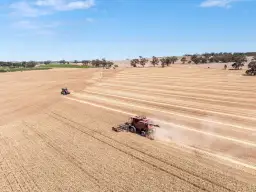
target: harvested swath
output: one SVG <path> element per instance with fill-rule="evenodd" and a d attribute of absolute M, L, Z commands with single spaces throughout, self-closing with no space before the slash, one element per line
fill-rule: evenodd
<path fill-rule="evenodd" d="M 90 69 L 82 70 L 55 70 L 18 73 L 14 76 L 10 74 L 3 74 L 0 78 L 2 83 L 0 87 L 1 120 L 0 135 L 0 188 L 4 191 L 237 191 L 254 192 L 256 189 L 254 185 L 256 173 L 254 169 L 243 167 L 242 164 L 250 165 L 256 161 L 253 145 L 245 150 L 241 151 L 247 142 L 255 143 L 254 122 L 256 107 L 247 102 L 254 99 L 251 78 L 239 76 L 241 72 L 235 72 L 216 70 L 207 70 L 200 68 L 172 67 L 164 69 L 137 69 L 115 70 Z M 180 125 L 176 127 L 164 127 L 165 132 L 158 134 L 160 141 L 151 141 L 137 135 L 126 133 L 117 134 L 111 131 L 111 127 L 124 122 L 128 119 L 129 115 L 134 113 L 148 115 L 164 122 Z M 71 90 L 70 101 L 59 95 L 61 87 L 67 87 Z M 219 157 L 220 156 L 234 158 L 242 163 L 239 165 Z M 209 135 L 188 131 L 192 129 L 211 134 L 219 135 L 218 139 Z M 181 147 L 180 144 L 190 145 L 193 149 Z M 188 128 L 181 131 L 182 125 Z M 209 155 L 214 155 L 219 151 L 218 157 Z M 203 153 L 203 149 L 210 154 Z M 235 139 L 229 140 L 223 137 Z"/>

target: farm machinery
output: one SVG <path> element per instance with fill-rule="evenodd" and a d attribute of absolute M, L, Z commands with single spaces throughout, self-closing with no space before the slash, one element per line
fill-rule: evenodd
<path fill-rule="evenodd" d="M 70 93 L 67 88 L 62 88 L 61 94 L 63 95 L 67 95 L 70 94 Z"/>
<path fill-rule="evenodd" d="M 159 125 L 154 124 L 151 120 L 143 116 L 134 116 L 130 117 L 129 121 L 116 127 L 112 127 L 112 130 L 118 132 L 125 131 L 129 132 L 136 133 L 144 137 L 146 137 L 152 140 L 154 139 L 155 127 L 159 127 Z"/>

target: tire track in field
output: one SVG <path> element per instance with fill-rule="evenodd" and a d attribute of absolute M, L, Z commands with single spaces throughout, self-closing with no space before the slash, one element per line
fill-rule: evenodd
<path fill-rule="evenodd" d="M 5 154 L 8 154 L 12 157 L 7 161 L 3 161 L 6 165 L 8 169 L 8 171 L 10 171 L 7 175 L 5 174 L 2 165 L 1 168 L 2 170 L 6 180 L 7 180 L 13 192 L 14 191 L 18 191 L 17 187 L 22 191 L 26 192 L 33 191 L 33 192 L 40 191 L 39 187 L 31 176 L 26 169 L 19 160 L 20 156 L 18 155 L 18 151 L 16 146 L 15 145 L 11 145 L 5 138 L 1 137 L 0 140 L 4 143 L 5 147 L 1 146 L 4 149 L 1 151 L 5 151 Z M 9 151 L 11 149 L 9 146 L 10 146 L 15 149 L 11 153 L 7 151 L 6 146 L 7 148 L 8 145 Z M 4 156 L 2 152 L 0 151 L 1 156 Z M 10 177 L 12 178 L 12 182 L 10 181 Z M 13 189 L 17 188 L 16 189 L 16 190 Z"/>
<path fill-rule="evenodd" d="M 169 162 L 174 164 L 178 166 L 196 173 L 198 175 L 208 178 L 208 175 L 215 175 L 219 173 L 225 176 L 227 173 L 233 177 L 237 178 L 241 181 L 247 182 L 247 180 L 251 181 L 255 174 L 254 169 L 243 167 L 240 163 L 235 160 L 225 159 L 225 154 L 224 156 L 210 153 L 212 152 L 208 150 L 201 150 L 195 146 L 191 147 L 184 145 L 180 145 L 174 142 L 167 143 L 156 140 L 153 142 L 136 135 L 127 133 L 119 134 L 114 134 L 110 128 L 114 125 L 119 124 L 127 120 L 127 115 L 121 113 L 117 113 L 95 108 L 93 106 L 87 105 L 85 109 L 83 105 L 82 105 L 71 102 L 65 102 L 65 105 L 62 105 L 60 110 L 53 110 L 57 113 L 67 117 L 71 116 L 68 114 L 76 113 L 77 110 L 81 112 L 75 116 L 72 116 L 72 120 L 78 122 L 83 125 L 87 125 L 94 130 L 98 130 L 102 133 L 105 133 L 113 138 L 125 143 L 131 145 L 135 147 L 140 146 L 139 149 L 143 151 L 147 151 L 153 155 L 158 154 L 158 156 L 164 159 L 168 159 Z M 72 107 L 68 111 L 62 110 L 68 107 Z M 241 173 L 242 170 L 244 177 L 240 177 Z M 196 157 L 197 163 L 192 159 Z M 99 125 L 98 122 L 99 117 L 101 120 Z M 101 123 L 105 124 L 104 126 L 100 126 Z M 213 159 L 216 163 L 212 163 Z M 143 146 L 141 143 L 143 139 Z M 94 125 L 96 122 L 96 128 Z"/>
<path fill-rule="evenodd" d="M 95 103 L 89 102 L 83 100 L 79 100 L 74 98 L 66 97 L 66 99 L 71 100 L 82 103 L 96 107 L 104 109 L 110 111 L 118 112 L 119 113 L 133 116 L 136 115 L 136 114 L 120 110 L 121 109 L 116 109 L 104 106 L 105 105 L 100 105 Z M 224 160 L 246 167 L 250 169 L 256 170 L 256 167 L 255 166 L 240 162 L 228 157 L 221 158 L 220 156 L 216 155 L 213 153 L 211 153 L 211 156 Z M 193 149 L 197 150 L 196 148 Z M 209 152 L 208 153 L 209 155 Z"/>
<path fill-rule="evenodd" d="M 209 141 L 205 141 L 200 144 L 200 148 L 208 148 L 213 151 L 222 153 L 227 153 L 233 157 L 238 158 L 242 160 L 247 160 L 247 162 L 254 163 L 255 161 L 255 150 L 256 144 L 252 138 L 248 140 L 240 139 L 239 133 L 231 132 L 230 135 L 224 136 L 216 131 L 207 131 L 203 129 L 200 129 L 195 126 L 191 126 L 190 124 L 185 124 L 188 126 L 184 126 L 183 123 L 171 123 L 161 122 L 162 126 L 165 127 L 164 125 L 171 126 L 174 130 L 174 127 L 176 131 L 177 129 L 184 130 L 185 133 L 178 131 L 178 134 L 186 134 L 187 132 L 191 136 L 190 142 L 188 141 L 187 145 L 198 145 L 198 139 L 200 139 L 199 135 L 203 134 L 208 137 L 209 135 Z M 101 104 L 110 103 L 108 104 L 113 104 L 114 107 L 118 107 L 125 106 L 125 108 L 135 108 L 142 109 L 145 111 L 154 111 L 174 115 L 174 113 L 160 109 L 150 107 L 135 103 L 131 104 L 128 99 L 125 102 L 121 101 L 114 100 L 110 98 L 99 98 L 95 96 L 81 95 L 80 99 L 81 98 L 95 102 L 102 101 Z M 196 120 L 195 119 L 208 122 L 212 124 L 216 124 L 228 126 L 235 128 L 239 126 L 232 124 L 227 124 L 220 121 L 213 121 L 209 119 L 200 119 L 196 117 L 179 114 L 176 116 L 180 116 Z M 213 141 L 214 145 L 209 144 Z M 251 131 L 256 132 L 252 128 Z M 217 138 L 215 143 L 215 139 L 212 138 Z M 169 135 L 173 135 L 170 132 Z M 174 135 L 174 141 L 175 139 L 175 133 Z M 217 143 L 218 140 L 221 143 Z M 241 131 L 243 128 L 241 126 Z M 161 121 L 161 117 L 159 120 Z"/>
<path fill-rule="evenodd" d="M 252 96 L 256 96 L 256 93 L 254 93 L 250 91 L 229 90 L 223 90 L 222 89 L 221 94 L 219 89 L 213 89 L 187 86 L 166 85 L 160 84 L 155 84 L 149 81 L 138 81 L 137 83 L 136 81 L 136 86 L 145 87 L 152 87 L 152 88 L 156 87 L 164 89 L 175 90 L 182 90 L 186 89 L 188 91 L 195 93 L 199 92 L 199 91 L 208 93 L 209 94 L 217 94 L 223 96 L 227 96 L 231 94 L 235 96 L 241 96 L 241 94 L 244 94 L 243 97 L 246 98 L 250 99 Z M 125 85 L 134 85 L 134 82 L 132 82 L 126 81 L 130 79 L 128 78 L 124 81 L 117 80 L 115 79 L 111 80 L 107 80 L 104 84 L 112 83 L 112 84 Z M 246 94 L 248 95 L 245 95 Z"/>
<path fill-rule="evenodd" d="M 188 119 L 198 120 L 221 125 L 226 126 L 228 126 L 240 129 L 242 130 L 243 128 L 242 126 L 233 124 L 225 123 L 224 123 L 220 121 L 214 121 L 212 120 L 199 117 L 197 117 L 194 115 L 189 115 L 176 112 L 172 112 L 168 110 L 164 110 L 160 108 L 151 107 L 144 105 L 140 105 L 133 103 L 133 104 L 125 102 L 125 101 L 116 100 L 104 97 L 88 96 L 90 95 L 80 94 L 73 94 L 76 98 L 87 99 L 88 101 L 95 102 L 99 101 L 108 103 L 118 107 L 122 106 L 129 107 L 133 107 L 136 109 L 140 108 L 141 109 L 148 111 L 151 111 L 168 115 L 173 115 L 181 117 L 184 117 Z M 256 131 L 253 129 L 247 127 L 244 130 Z M 204 133 L 203 129 L 201 132 Z M 195 129 L 194 129 L 195 131 L 197 130 Z M 254 144 L 251 145 L 254 146 Z M 242 143 L 244 142 L 239 142 Z"/>
<path fill-rule="evenodd" d="M 230 82 L 230 78 L 220 80 L 218 75 L 218 78 L 211 78 L 211 81 L 209 80 L 208 79 L 209 76 L 205 76 L 202 78 L 195 78 L 191 77 L 192 75 L 191 73 L 191 76 L 187 76 L 187 77 L 182 76 L 183 77 L 184 83 L 193 81 L 195 82 L 208 83 L 212 83 L 212 81 L 216 81 L 215 82 L 220 84 L 231 83 L 228 85 L 236 85 L 234 84 L 242 85 L 247 83 L 251 81 L 242 81 L 245 79 L 241 79 L 238 81 L 234 81 Z M 144 79 L 145 76 L 150 79 L 155 80 L 159 80 L 166 79 L 171 82 L 174 81 L 179 81 L 181 76 L 174 77 L 166 76 L 163 75 L 155 76 L 150 75 L 150 77 L 148 74 L 142 75 L 143 74 L 139 74 L 137 75 L 130 75 L 120 76 L 116 76 L 116 78 L 125 79 L 138 79 L 136 80 Z M 234 80 L 233 77 L 232 80 Z"/>
<path fill-rule="evenodd" d="M 183 125 L 187 124 L 186 125 L 193 128 L 204 131 L 204 129 L 197 125 L 202 123 L 202 121 L 210 122 L 216 124 L 216 126 L 214 126 L 214 131 L 216 134 L 233 137 L 234 138 L 238 138 L 238 139 L 243 136 L 247 142 L 254 142 L 256 138 L 250 135 L 256 133 L 256 129 L 247 127 L 240 127 L 238 126 L 234 127 L 232 123 L 230 127 L 229 124 L 224 123 L 217 126 L 216 121 L 215 121 L 208 119 L 197 120 L 192 122 L 185 119 L 184 118 L 184 123 L 182 122 Z M 144 102 L 147 103 L 151 104 L 158 106 L 168 106 L 168 104 L 167 103 L 155 102 L 156 101 L 143 100 L 135 98 L 125 97 L 116 95 L 101 93 L 103 92 L 98 92 L 84 91 L 90 95 L 86 96 L 88 95 L 82 95 L 80 96 L 86 98 L 86 100 L 91 100 L 91 94 L 94 96 L 100 95 L 101 96 L 105 96 L 103 97 L 104 99 L 106 95 L 106 98 L 110 103 L 112 98 L 116 98 L 119 100 L 124 101 L 125 98 L 125 102 L 130 101 L 135 101 L 134 104 L 138 103 L 143 104 Z M 180 123 L 178 119 L 175 118 L 175 120 L 172 119 L 173 123 Z M 224 124 L 226 125 L 226 127 L 220 126 Z M 233 115 L 231 114 L 227 114 L 231 116 Z M 242 119 L 242 116 L 238 116 L 236 117 L 241 117 Z M 78 97 L 80 97 L 79 94 Z"/>
<path fill-rule="evenodd" d="M 81 191 L 77 189 L 86 188 L 93 188 L 94 184 L 89 176 L 85 175 L 83 171 L 82 171 L 74 165 L 67 161 L 53 149 L 46 144 L 41 138 L 37 136 L 35 132 L 31 131 L 23 122 L 22 124 L 26 129 L 22 133 L 23 137 L 27 138 L 28 143 L 19 151 L 20 155 L 24 160 L 24 162 L 29 161 L 36 161 L 36 165 L 31 173 L 35 172 L 38 176 L 35 177 L 37 181 L 40 185 L 44 191 L 64 191 L 68 188 L 71 191 Z M 86 182 L 82 184 L 80 182 L 86 179 Z M 50 166 L 45 162 L 51 162 Z M 34 160 L 33 156 L 36 156 L 36 159 Z M 43 181 L 39 178 L 45 178 Z M 29 156 L 23 155 L 28 153 Z M 42 170 L 50 170 L 46 172 Z M 44 169 L 40 168 L 38 167 L 43 167 Z M 69 182 L 72 181 L 72 183 Z M 51 183 L 54 182 L 54 184 Z"/>
<path fill-rule="evenodd" d="M 4 178 L 9 188 L 12 192 L 14 192 L 13 188 L 10 181 L 9 182 L 8 176 L 10 173 L 8 173 L 8 175 L 4 172 L 7 172 L 4 170 L 2 164 L 6 161 L 3 161 L 2 163 L 1 161 L 0 168 L 2 170 Z M 0 154 L 3 158 L 4 157 L 1 151 L 0 149 Z M 8 169 L 10 169 L 10 168 L 7 164 Z"/>
<path fill-rule="evenodd" d="M 74 157 L 70 155 L 57 146 L 55 146 L 49 141 L 48 140 L 46 136 L 42 133 L 41 133 L 32 126 L 28 125 L 28 123 L 24 122 L 24 124 L 29 130 L 33 132 L 43 141 L 51 148 L 55 151 L 60 155 L 64 157 L 68 162 L 74 165 L 91 178 L 92 178 L 92 182 L 98 187 L 101 188 L 101 187 L 97 178 L 93 175 L 87 172 L 87 170 L 85 169 L 80 165 L 81 163 L 77 161 Z"/>
<path fill-rule="evenodd" d="M 89 93 L 90 94 L 94 94 L 106 96 L 115 97 L 117 98 L 130 100 L 148 103 L 151 104 L 156 104 L 161 106 L 176 107 L 183 109 L 186 109 L 196 111 L 205 112 L 211 114 L 216 114 L 224 116 L 233 117 L 250 120 L 255 120 L 256 122 L 256 117 L 254 116 L 248 116 L 233 114 L 228 113 L 220 112 L 222 110 L 216 111 L 210 110 L 197 108 L 195 107 L 186 106 L 174 104 L 166 103 L 168 102 L 154 101 L 151 100 L 151 101 L 143 99 L 134 98 L 125 96 L 115 95 L 107 93 L 104 93 L 97 91 L 84 90 L 83 92 Z M 255 129 L 252 129 L 244 127 L 240 127 L 241 129 L 245 129 L 253 131 L 255 131 Z"/>
<path fill-rule="evenodd" d="M 101 83 L 96 86 L 98 86 L 113 87 L 117 87 L 124 88 L 122 87 L 133 90 L 139 89 L 138 90 L 152 91 L 153 93 L 157 92 L 155 93 L 167 94 L 172 95 L 173 93 L 178 95 L 185 96 L 192 96 L 196 97 L 197 96 L 202 97 L 209 99 L 218 99 L 222 101 L 235 102 L 242 102 L 246 101 L 249 103 L 251 103 L 255 101 L 254 99 L 244 98 L 240 96 L 242 95 L 236 96 L 232 95 L 230 96 L 226 94 L 227 95 L 221 95 L 217 94 L 215 95 L 210 93 L 200 92 L 202 93 L 192 92 L 188 92 L 188 91 L 183 89 L 177 90 L 173 90 L 155 88 L 142 86 L 138 86 L 138 87 L 130 85 L 126 85 L 110 83 Z M 218 91 L 220 91 L 219 89 Z"/>
<path fill-rule="evenodd" d="M 151 92 L 136 90 L 129 90 L 121 88 L 114 88 L 112 87 L 110 91 L 109 88 L 95 87 L 90 87 L 82 91 L 85 92 L 99 92 L 103 94 L 112 94 L 123 97 L 127 97 L 137 99 L 141 99 L 159 103 L 163 103 L 168 105 L 172 105 L 191 108 L 197 108 L 202 110 L 202 109 L 215 112 L 220 112 L 225 114 L 229 114 L 231 112 L 230 111 L 234 114 L 247 117 L 255 117 L 256 120 L 255 114 L 256 108 L 251 105 L 249 107 L 252 109 L 247 109 L 247 106 L 241 103 L 236 103 L 237 106 L 233 106 L 229 105 L 232 103 L 221 102 L 218 100 L 202 100 L 199 98 L 195 98 L 195 96 L 192 100 L 189 96 L 187 99 L 183 99 L 178 96 L 177 96 L 155 93 L 152 94 Z M 223 107 L 228 107 L 227 109 Z"/>
<path fill-rule="evenodd" d="M 170 137 L 175 137 L 171 140 L 191 146 L 197 145 L 200 148 L 206 148 L 216 153 L 220 153 L 222 154 L 226 153 L 232 157 L 236 157 L 243 161 L 246 160 L 247 163 L 254 163 L 256 160 L 254 155 L 256 150 L 254 141 L 249 141 L 238 139 L 234 137 L 226 136 L 221 135 L 214 132 L 209 132 L 204 129 L 199 129 L 196 127 L 185 126 L 179 123 L 172 123 L 168 122 L 166 118 L 155 119 L 154 113 L 152 114 L 143 112 L 143 114 L 152 118 L 159 124 L 163 127 L 171 127 L 165 131 L 169 131 Z M 145 109 L 147 108 L 127 103 L 125 106 L 124 110 L 128 110 L 128 112 L 131 107 Z M 90 102 L 98 103 L 102 106 L 106 103 L 111 104 L 108 99 L 101 102 L 97 102 L 94 97 Z M 191 138 L 188 140 L 186 140 L 186 137 L 180 135 L 187 135 Z M 120 108 L 122 105 L 112 105 L 112 107 L 116 107 Z M 139 110 L 135 110 L 134 113 L 139 113 Z M 87 101 L 89 100 L 87 96 Z"/>
<path fill-rule="evenodd" d="M 252 105 L 250 104 L 238 102 L 222 99 L 213 99 L 205 97 L 202 95 L 197 94 L 196 96 L 190 95 L 189 94 L 189 93 L 181 95 L 181 94 L 173 92 L 169 93 L 164 93 L 158 92 L 161 90 L 159 89 L 144 89 L 140 87 L 138 88 L 130 86 L 126 86 L 110 85 L 96 85 L 93 87 L 89 87 L 84 90 L 93 90 L 97 89 L 110 91 L 110 87 L 112 91 L 122 92 L 133 93 L 134 90 L 136 94 L 140 94 L 143 98 L 144 95 L 151 95 L 153 91 L 154 96 L 160 98 L 164 97 L 164 98 L 168 97 L 169 99 L 173 99 L 174 101 L 187 102 L 193 100 L 191 101 L 197 102 L 195 101 L 200 101 L 201 104 L 206 103 L 212 104 L 220 106 L 225 106 L 232 107 L 232 105 L 239 105 L 244 107 L 245 108 L 252 108 Z"/>
<path fill-rule="evenodd" d="M 212 82 L 206 80 L 202 82 L 191 82 L 191 80 L 185 81 L 184 82 L 184 78 L 182 82 L 181 83 L 180 79 L 175 79 L 175 81 L 174 82 L 171 78 L 170 82 L 174 85 L 177 86 L 181 86 L 183 87 L 185 82 L 186 87 L 187 86 L 192 87 L 197 87 L 199 86 L 203 88 L 208 88 L 213 89 L 220 88 L 220 87 L 225 90 L 237 91 L 237 84 L 233 84 L 235 85 L 225 83 L 215 82 L 214 85 L 210 84 Z M 119 81 L 124 82 L 128 81 L 127 80 L 135 82 L 143 82 L 141 83 L 148 82 L 152 82 L 153 85 L 157 84 L 168 84 L 169 82 L 168 80 L 167 82 L 165 77 L 162 77 L 157 79 L 149 77 L 146 81 L 144 77 L 139 77 L 131 78 L 128 76 L 129 77 L 117 78 L 113 79 Z M 244 91 L 251 91 L 251 86 L 246 84 L 239 90 Z"/>
<path fill-rule="evenodd" d="M 127 190 L 127 186 L 125 189 L 123 186 L 119 186 L 118 183 L 116 185 L 110 184 L 108 183 L 112 181 L 107 179 L 106 178 L 101 176 L 101 173 L 95 172 L 91 173 L 85 168 L 83 166 L 82 160 L 80 161 L 79 157 L 65 150 L 64 150 L 56 144 L 57 143 L 53 140 L 46 134 L 34 129 L 33 131 L 39 136 L 40 135 L 41 136 L 40 138 L 49 146 L 55 146 L 50 148 L 52 148 L 60 154 L 61 154 L 62 158 L 64 155 L 64 158 L 70 160 L 69 162 L 77 167 L 83 172 L 90 177 L 92 177 L 94 181 L 92 181 L 98 185 L 95 185 L 101 189 L 101 191 L 112 191 L 112 189 L 114 189 L 120 191 L 125 191 Z M 62 121 L 51 115 L 48 114 L 50 117 L 66 125 L 68 123 Z M 102 190 L 106 188 L 108 189 L 104 190 Z M 110 175 L 109 178 L 111 178 Z"/>
<path fill-rule="evenodd" d="M 112 172 L 115 170 L 115 167 L 110 167 L 109 166 L 109 171 L 105 171 L 107 167 L 105 167 L 101 172 L 101 167 L 105 163 L 99 163 L 101 159 L 97 159 L 98 163 L 96 167 L 96 164 L 92 163 L 87 158 L 82 158 L 84 155 L 94 157 L 93 153 L 86 151 L 88 154 L 81 153 L 77 150 L 82 141 L 77 139 L 78 145 L 74 145 L 70 148 L 68 147 L 72 145 L 72 141 L 68 140 L 63 140 L 63 138 L 70 138 L 72 133 L 74 133 L 74 129 L 70 127 L 68 123 L 61 121 L 55 117 L 51 116 L 47 113 L 47 118 L 54 120 L 48 124 L 43 123 L 42 126 L 40 123 L 39 127 L 48 127 L 40 132 L 45 135 L 50 142 L 54 145 L 61 147 L 63 151 L 74 157 L 78 161 L 90 172 L 101 182 L 101 186 L 108 186 L 108 191 L 111 189 L 126 191 L 133 191 L 129 188 L 134 185 L 140 185 L 140 183 L 135 183 L 137 182 L 131 183 L 128 187 L 124 181 L 128 182 L 127 181 L 129 174 L 125 175 L 126 177 L 120 177 L 123 173 L 119 175 L 119 179 L 113 180 L 115 178 L 116 172 Z M 57 121 L 58 123 L 54 129 L 50 128 L 50 124 L 56 124 Z M 127 164 L 127 159 L 126 158 L 121 164 Z M 111 161 L 116 161 L 115 158 L 110 157 Z M 88 142 L 92 142 L 85 138 L 84 138 Z M 100 167 L 98 171 L 97 166 L 101 166 Z M 105 148 L 106 152 L 109 151 Z M 68 142 L 71 142 L 69 146 Z M 80 136 L 82 134 L 79 132 Z M 86 165 L 90 165 L 89 167 Z"/>
<path fill-rule="evenodd" d="M 142 162 L 154 168 L 158 169 L 158 170 L 173 176 L 176 177 L 182 181 L 192 185 L 189 187 L 193 186 L 197 189 L 203 190 L 204 191 L 208 191 L 199 185 L 192 183 L 194 182 L 189 182 L 182 178 L 182 177 L 175 175 L 169 171 L 166 170 L 158 166 L 153 163 L 147 161 L 137 155 L 134 155 L 130 150 L 130 152 L 126 150 L 122 149 L 119 148 L 112 144 L 111 145 L 111 141 L 117 142 L 119 143 L 117 144 L 122 144 L 122 143 L 111 138 L 106 136 L 103 134 L 99 132 L 85 127 L 86 126 L 80 125 L 76 122 L 68 119 L 57 114 L 52 112 L 55 115 L 62 118 L 62 120 L 55 117 L 49 114 L 52 117 L 61 122 L 63 122 L 63 119 L 67 120 L 66 121 L 70 121 L 73 123 L 75 123 L 90 131 L 90 132 L 80 129 L 70 124 L 68 125 L 82 133 L 87 135 L 97 140 L 102 143 L 107 145 L 117 150 Z M 98 136 L 95 135 L 97 134 L 104 137 L 103 138 L 105 139 L 103 139 Z M 131 149 L 133 149 L 127 145 L 124 146 L 126 146 Z M 104 140 L 106 140 L 106 139 L 110 140 L 110 142 Z M 142 151 L 135 150 L 141 153 Z M 66 122 L 64 123 L 67 124 Z"/>
<path fill-rule="evenodd" d="M 213 181 L 206 179 L 194 174 L 195 173 L 190 173 L 190 172 L 186 170 L 176 166 L 176 165 L 170 163 L 163 159 L 161 159 L 145 152 L 137 149 L 128 145 L 118 141 L 106 135 L 105 135 L 98 131 L 90 129 L 81 124 L 74 121 L 58 114 L 53 112 L 53 114 L 61 118 L 71 122 L 72 124 L 76 124 L 92 132 L 92 134 L 91 134 L 74 126 L 70 124 L 73 128 L 78 129 L 79 131 L 84 133 L 94 138 L 97 137 L 95 134 L 96 133 L 100 135 L 113 141 L 118 143 L 119 147 L 120 145 L 124 145 L 126 147 L 139 152 L 140 153 L 149 157 L 156 159 L 161 162 L 173 167 L 173 166 L 178 169 L 182 171 L 187 172 L 187 173 L 200 178 L 207 181 L 207 182 L 214 183 L 214 185 L 218 186 L 219 187 L 223 187 L 222 185 L 218 184 Z M 231 189 L 224 187 L 223 189 L 230 191 L 232 191 Z M 101 141 L 108 145 L 110 144 L 108 143 L 106 143 L 98 138 L 96 138 L 96 139 Z M 117 150 L 121 150 L 122 149 L 117 148 L 117 147 L 110 145 L 113 147 L 117 149 Z M 160 167 L 160 170 L 165 170 Z M 124 153 L 126 153 L 126 152 L 122 150 Z M 141 159 L 144 162 L 145 160 Z M 145 162 L 145 163 L 149 163 L 147 162 Z M 201 183 L 203 182 L 198 182 Z M 204 190 L 206 190 L 205 188 Z"/>
<path fill-rule="evenodd" d="M 83 133 L 84 133 L 103 143 L 120 151 L 137 159 L 139 158 L 139 160 L 145 162 L 143 163 L 149 164 L 148 162 L 138 157 L 137 157 L 130 153 L 128 153 L 125 151 L 120 149 L 113 145 L 112 145 L 109 143 L 100 139 L 99 137 L 98 139 L 96 135 L 95 137 L 95 133 L 96 133 L 104 137 L 106 137 L 106 138 L 119 143 L 120 144 L 124 144 L 120 142 L 115 140 L 110 137 L 107 136 L 103 134 L 98 131 L 97 131 L 87 128 L 86 129 L 92 132 L 92 134 L 91 134 L 71 125 L 70 123 L 69 125 Z M 70 122 L 75 123 L 81 126 L 83 126 L 83 128 L 86 128 L 82 125 L 80 125 L 80 124 L 76 122 L 66 118 L 58 114 L 54 113 L 52 114 L 54 114 L 65 119 L 65 120 L 72 121 Z M 165 172 L 167 171 L 163 171 L 165 170 L 161 168 L 156 166 L 157 165 L 151 165 L 154 167 L 164 172 Z M 127 145 L 126 145 L 127 147 L 132 148 Z M 144 152 L 140 151 L 138 152 L 142 152 L 142 153 Z"/>

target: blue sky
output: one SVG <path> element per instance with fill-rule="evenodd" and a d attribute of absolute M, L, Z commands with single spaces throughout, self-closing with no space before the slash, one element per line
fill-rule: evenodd
<path fill-rule="evenodd" d="M 0 5 L 0 23 L 2 27 L 0 31 L 0 60 L 58 60 L 62 59 L 73 60 L 104 58 L 109 59 L 120 59 L 133 58 L 141 55 L 146 57 L 157 56 L 182 55 L 186 53 L 199 53 L 213 51 L 228 51 L 232 52 L 239 51 L 256 51 L 255 0 L 1 0 Z"/>

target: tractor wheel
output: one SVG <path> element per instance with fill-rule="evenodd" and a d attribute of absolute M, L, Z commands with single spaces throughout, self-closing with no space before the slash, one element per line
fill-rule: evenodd
<path fill-rule="evenodd" d="M 129 129 L 130 132 L 135 133 L 136 133 L 136 128 L 134 126 L 130 126 Z"/>

